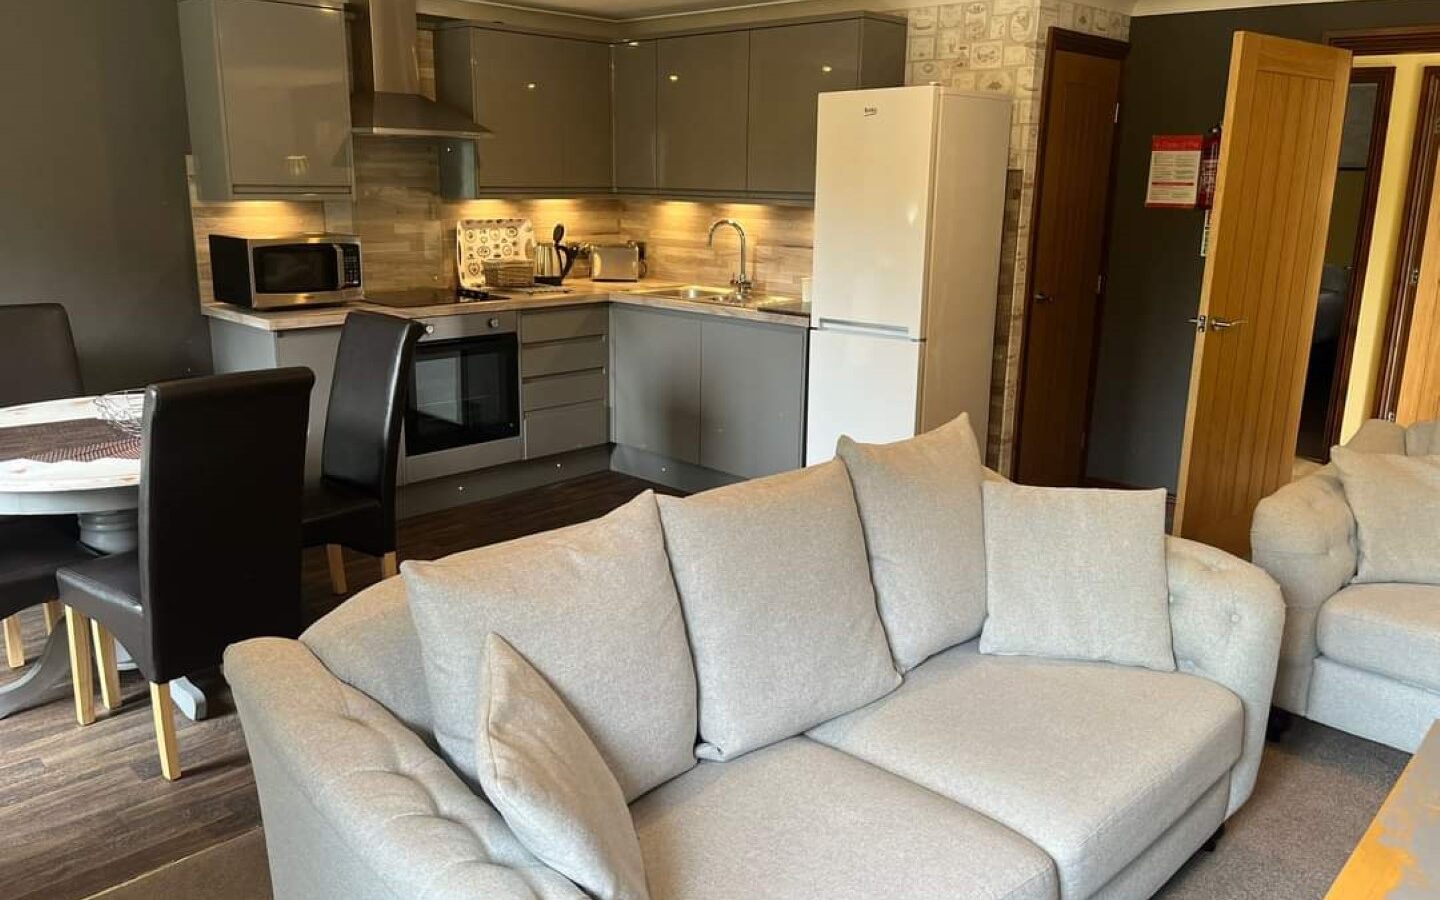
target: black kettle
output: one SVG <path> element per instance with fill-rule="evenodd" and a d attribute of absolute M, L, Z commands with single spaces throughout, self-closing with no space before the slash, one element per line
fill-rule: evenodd
<path fill-rule="evenodd" d="M 535 263 L 535 282 L 542 284 L 559 286 L 568 275 L 578 256 L 578 248 L 572 245 L 566 245 L 562 243 L 565 232 L 563 224 L 556 224 L 553 233 L 553 243 L 537 244 Z"/>

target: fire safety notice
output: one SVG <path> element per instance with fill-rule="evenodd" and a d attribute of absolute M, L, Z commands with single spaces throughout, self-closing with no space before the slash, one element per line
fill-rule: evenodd
<path fill-rule="evenodd" d="M 1145 206 L 1151 208 L 1195 208 L 1197 200 L 1204 135 L 1153 135 Z"/>

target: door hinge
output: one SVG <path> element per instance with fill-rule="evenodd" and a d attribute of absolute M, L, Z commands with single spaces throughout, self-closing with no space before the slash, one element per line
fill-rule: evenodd
<path fill-rule="evenodd" d="M 1419 285 L 1421 273 L 1420 269 L 1418 267 L 1412 269 L 1409 274 L 1408 285 L 1413 287 Z"/>
<path fill-rule="evenodd" d="M 1114 124 L 1118 124 L 1119 117 L 1120 113 L 1120 103 L 1116 102 L 1113 112 L 1113 117 L 1112 121 Z"/>
<path fill-rule="evenodd" d="M 1104 274 L 1102 273 L 1097 275 L 1096 290 L 1096 296 L 1103 294 L 1105 278 Z"/>

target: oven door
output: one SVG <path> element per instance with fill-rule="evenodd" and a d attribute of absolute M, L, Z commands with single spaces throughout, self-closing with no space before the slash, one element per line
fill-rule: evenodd
<path fill-rule="evenodd" d="M 405 419 L 406 481 L 440 477 L 520 459 L 522 455 L 518 344 L 512 314 L 503 317 L 457 316 L 426 323 L 427 334 L 416 347 Z"/>

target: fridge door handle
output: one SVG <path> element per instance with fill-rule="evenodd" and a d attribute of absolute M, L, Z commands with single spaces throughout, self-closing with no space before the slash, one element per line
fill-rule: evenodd
<path fill-rule="evenodd" d="M 908 328 L 902 325 L 891 325 L 824 317 L 820 317 L 815 320 L 815 327 L 819 329 L 840 332 L 871 335 L 884 337 L 908 339 L 912 337 Z"/>

